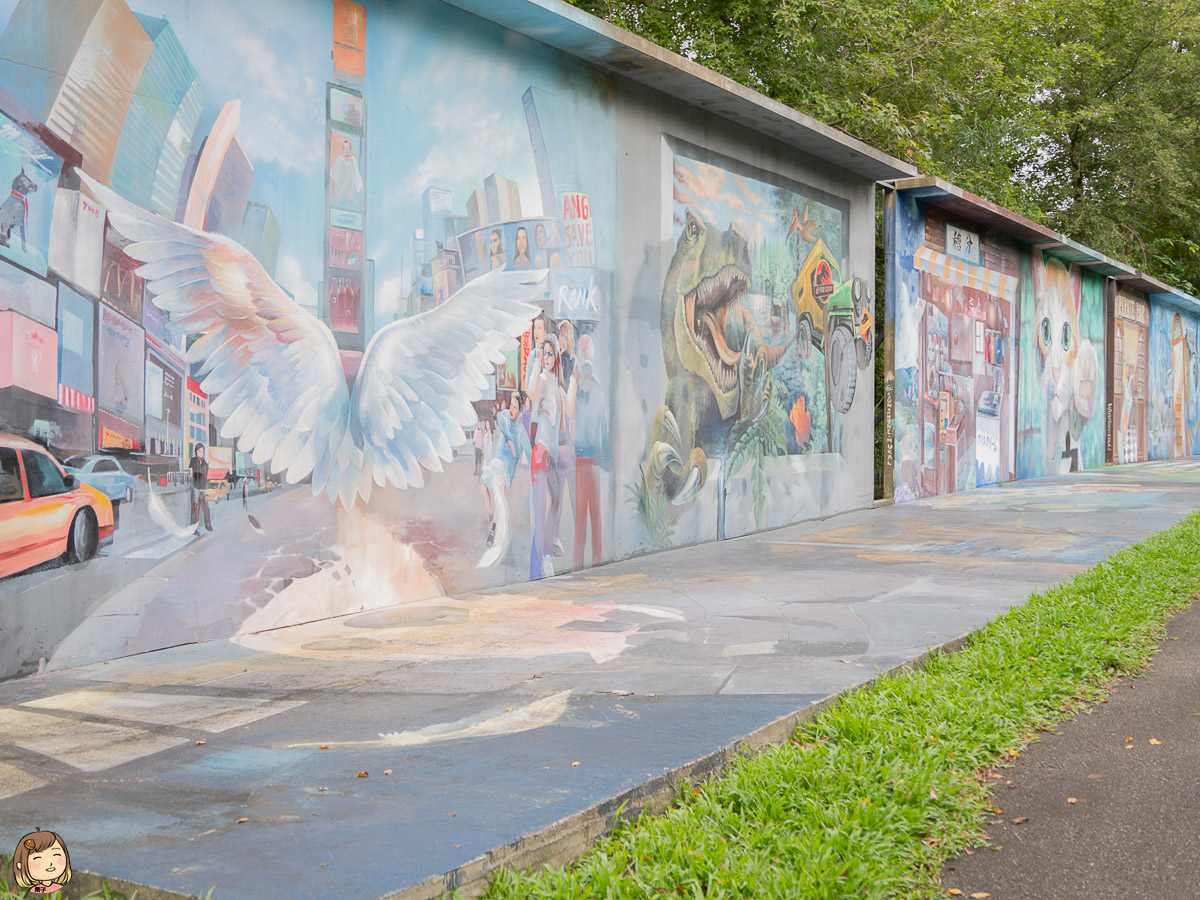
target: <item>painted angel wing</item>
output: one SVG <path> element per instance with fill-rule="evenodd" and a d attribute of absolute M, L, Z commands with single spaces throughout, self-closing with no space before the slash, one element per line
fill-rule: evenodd
<path fill-rule="evenodd" d="M 453 459 L 452 449 L 465 441 L 463 429 L 478 419 L 472 403 L 481 398 L 487 383 L 485 376 L 504 358 L 499 348 L 512 345 L 539 310 L 531 304 L 544 293 L 547 270 L 526 271 L 494 270 L 468 283 L 446 302 L 422 314 L 394 322 L 377 333 L 366 350 L 351 404 L 363 437 L 363 447 L 376 484 L 402 488 L 423 485 L 422 468 L 442 472 L 441 462 Z"/>
<path fill-rule="evenodd" d="M 188 363 L 198 363 L 197 378 L 210 399 L 210 413 L 222 419 L 221 436 L 237 440 L 237 448 L 294 485 L 311 473 L 314 495 L 324 491 L 330 499 L 351 507 L 361 484 L 369 491 L 369 472 L 352 434 L 349 393 L 333 335 L 324 324 L 289 298 L 244 247 L 220 235 L 199 232 L 156 216 L 123 199 L 80 172 L 85 189 L 109 210 L 110 225 L 131 242 L 123 252 L 142 263 L 136 274 L 145 279 L 157 305 L 180 332 L 202 334 L 187 352 Z"/>

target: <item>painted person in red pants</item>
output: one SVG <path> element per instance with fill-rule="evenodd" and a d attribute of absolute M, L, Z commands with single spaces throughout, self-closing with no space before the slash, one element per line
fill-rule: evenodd
<path fill-rule="evenodd" d="M 600 503 L 598 469 L 608 458 L 608 421 L 605 395 L 594 366 L 594 343 L 590 333 L 579 337 L 577 347 L 578 357 L 570 382 L 566 404 L 568 416 L 575 419 L 575 519 L 573 569 L 583 568 L 584 544 L 590 521 L 593 566 L 602 560 L 602 513 Z"/>
<path fill-rule="evenodd" d="M 562 499 L 562 487 L 558 465 L 559 435 L 562 426 L 565 394 L 556 335 L 548 333 L 540 349 L 530 394 L 537 412 L 537 423 L 531 458 L 531 477 L 530 510 L 532 529 L 530 560 L 530 580 L 555 574 L 551 559 L 553 536 L 557 533 Z"/>

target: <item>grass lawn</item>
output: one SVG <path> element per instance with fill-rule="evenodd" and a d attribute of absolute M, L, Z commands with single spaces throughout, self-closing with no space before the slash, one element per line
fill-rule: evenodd
<path fill-rule="evenodd" d="M 683 791 L 680 801 L 665 814 L 624 824 L 573 866 L 534 873 L 499 872 L 488 889 L 488 898 L 644 898 L 648 897 L 907 898 L 945 896 L 937 882 L 943 862 L 966 848 L 986 842 L 981 829 L 992 802 L 993 769 L 1016 757 L 1035 734 L 1072 715 L 1082 705 L 1102 699 L 1115 676 L 1139 671 L 1154 652 L 1167 614 L 1187 605 L 1200 586 L 1200 513 L 1048 590 L 982 628 L 961 651 L 934 657 L 923 669 L 888 676 L 848 695 L 817 719 L 798 728 L 789 743 L 732 764 L 718 779 Z"/>

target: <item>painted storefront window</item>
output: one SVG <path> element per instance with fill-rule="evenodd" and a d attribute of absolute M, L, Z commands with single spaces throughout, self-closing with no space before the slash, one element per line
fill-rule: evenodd
<path fill-rule="evenodd" d="M 895 492 L 898 502 L 1012 480 L 1014 452 L 1014 330 L 1018 284 L 1015 248 L 988 239 L 977 230 L 903 200 L 898 207 L 903 249 L 899 255 L 896 324 L 896 425 Z"/>

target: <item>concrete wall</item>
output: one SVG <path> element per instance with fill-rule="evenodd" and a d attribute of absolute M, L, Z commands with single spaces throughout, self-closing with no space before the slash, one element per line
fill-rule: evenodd
<path fill-rule="evenodd" d="M 621 555 L 737 535 L 871 504 L 873 358 L 866 350 L 872 338 L 873 187 L 761 137 L 722 126 L 717 120 L 640 88 L 619 91 L 620 208 L 644 210 L 619 234 L 616 330 L 622 354 L 615 377 L 616 467 L 620 512 L 615 551 Z M 812 300 L 813 280 L 828 275 L 823 303 L 847 314 L 822 316 Z M 709 335 L 715 324 L 722 344 L 719 354 Z M 857 312 L 852 295 L 860 297 L 863 312 Z"/>
<path fill-rule="evenodd" d="M 0 3 L 0 174 L 15 192 L 0 208 L 0 314 L 15 364 L 0 387 L 0 431 L 37 440 L 60 458 L 77 457 L 84 488 L 27 498 L 19 458 L 39 450 L 13 442 L 9 482 L 20 496 L 0 504 L 0 677 L 79 663 L 205 639 L 243 640 L 250 632 L 437 595 L 523 581 L 660 548 L 716 539 L 868 505 L 872 499 L 873 185 L 765 137 L 434 0 L 360 5 L 339 0 L 275 0 L 247 6 L 179 0 L 8 0 Z M 85 563 L 58 559 L 70 540 L 88 557 L 87 517 L 103 530 L 113 503 L 117 500 L 113 540 Z M 209 477 L 232 473 L 231 489 L 212 481 L 208 532 L 189 465 L 204 443 Z M 131 499 L 89 469 L 84 457 L 114 458 L 134 477 Z M 480 460 L 473 445 L 476 422 L 490 437 Z M 17 556 L 44 541 L 47 562 Z"/>
<path fill-rule="evenodd" d="M 1028 245 L 1008 238 L 965 213 L 948 212 L 901 191 L 889 219 L 894 250 L 889 256 L 888 276 L 894 282 L 894 346 L 893 493 L 898 502 L 1016 479 L 1081 470 L 1103 464 L 1105 449 L 1105 325 L 1104 278 Z"/>

